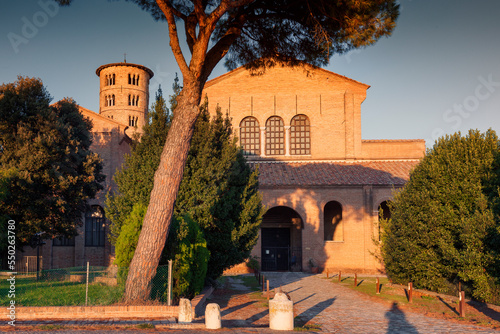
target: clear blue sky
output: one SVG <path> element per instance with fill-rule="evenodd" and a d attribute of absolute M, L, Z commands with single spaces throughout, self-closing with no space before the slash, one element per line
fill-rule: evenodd
<path fill-rule="evenodd" d="M 341 56 L 334 56 L 326 69 L 371 85 L 366 99 L 362 106 L 362 138 L 367 139 L 426 139 L 428 148 L 437 136 L 475 128 L 483 131 L 491 127 L 500 133 L 500 0 L 401 0 L 402 9 L 397 27 L 391 37 L 380 40 L 376 45 Z M 41 78 L 55 101 L 65 97 L 72 97 L 82 106 L 97 111 L 99 84 L 95 71 L 102 64 L 122 61 L 125 52 L 128 62 L 142 64 L 155 71 L 150 93 L 152 97 L 160 84 L 167 95 L 171 93 L 171 85 L 178 68 L 170 50 L 166 22 L 154 22 L 151 16 L 132 3 L 121 1 L 91 0 L 73 0 L 72 6 L 55 9 L 51 0 L 23 0 L 19 1 L 4 1 L 0 15 L 0 83 L 13 82 L 20 75 Z M 212 74 L 212 78 L 227 72 L 221 63 Z"/>

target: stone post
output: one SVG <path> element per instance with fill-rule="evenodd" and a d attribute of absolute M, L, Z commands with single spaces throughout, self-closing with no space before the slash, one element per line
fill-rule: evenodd
<path fill-rule="evenodd" d="M 178 322 L 181 323 L 192 322 L 193 318 L 193 311 L 191 303 L 192 302 L 188 299 L 184 298 L 180 298 L 179 305 L 179 311 Z"/>
<path fill-rule="evenodd" d="M 278 292 L 273 299 L 269 303 L 269 319 L 270 329 L 277 330 L 293 330 L 294 328 L 293 301 L 289 300 L 284 293 Z"/>
<path fill-rule="evenodd" d="M 215 303 L 211 303 L 206 306 L 205 315 L 205 324 L 207 329 L 220 329 L 221 327 L 221 314 L 219 305 Z"/>

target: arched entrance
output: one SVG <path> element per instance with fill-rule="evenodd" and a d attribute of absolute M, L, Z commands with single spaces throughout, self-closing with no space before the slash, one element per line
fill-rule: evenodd
<path fill-rule="evenodd" d="M 302 271 L 302 228 L 303 224 L 300 215 L 294 210 L 288 207 L 278 206 L 270 209 L 264 214 L 261 226 L 261 266 L 263 271 Z"/>

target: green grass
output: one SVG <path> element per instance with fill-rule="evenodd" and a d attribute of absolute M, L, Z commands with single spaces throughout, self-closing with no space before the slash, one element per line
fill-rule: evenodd
<path fill-rule="evenodd" d="M 227 280 L 227 276 L 222 276 L 218 278 L 216 279 L 218 280 L 216 280 L 220 287 L 225 287 Z"/>
<path fill-rule="evenodd" d="M 65 329 L 65 326 L 61 325 L 39 325 L 41 326 L 37 326 L 36 329 L 45 330 L 60 330 Z"/>
<path fill-rule="evenodd" d="M 135 326 L 139 329 L 151 329 L 155 328 L 155 325 L 151 323 L 142 323 Z"/>
<path fill-rule="evenodd" d="M 17 276 L 15 286 L 15 298 L 16 306 L 72 306 L 85 305 L 85 301 L 86 287 L 85 283 L 72 282 L 61 280 L 56 280 L 42 279 L 37 282 L 34 277 L 25 277 Z M 123 286 L 108 286 L 101 283 L 90 283 L 88 290 L 88 305 L 109 305 L 118 302 L 121 298 L 123 294 Z M 9 287 L 8 283 L 5 279 L 0 282 L 0 306 L 7 306 L 11 300 L 8 296 Z"/>
<path fill-rule="evenodd" d="M 300 316 L 296 316 L 294 319 L 294 325 L 295 323 L 294 331 L 317 331 L 321 330 L 321 325 L 314 323 L 310 323 L 312 322 L 305 323 L 305 322 Z"/>
<path fill-rule="evenodd" d="M 248 287 L 253 291 L 259 291 L 261 290 L 261 286 L 257 279 L 256 280 L 255 276 L 239 276 L 239 277 L 243 282 L 244 285 Z"/>
<path fill-rule="evenodd" d="M 294 326 L 294 331 L 317 331 L 321 330 L 321 326 L 317 324 L 306 324 L 306 325 L 295 327 Z"/>

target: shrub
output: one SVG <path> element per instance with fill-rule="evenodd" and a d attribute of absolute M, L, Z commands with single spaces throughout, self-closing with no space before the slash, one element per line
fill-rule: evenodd
<path fill-rule="evenodd" d="M 434 146 L 410 175 L 410 179 L 403 189 L 396 194 L 391 208 L 393 216 L 383 226 L 381 254 L 388 274 L 393 281 L 401 283 L 414 282 L 415 286 L 441 292 L 449 292 L 460 281 L 475 299 L 493 301 L 495 288 L 493 273 L 490 269 L 498 259 L 498 243 L 491 242 L 492 231 L 498 230 L 498 217 L 492 208 L 490 197 L 491 189 L 498 189 L 498 185 L 493 185 L 493 163 L 498 155 L 498 139 L 494 131 L 490 130 L 483 134 L 472 130 L 464 137 L 459 133 L 439 139 Z"/>
<path fill-rule="evenodd" d="M 115 263 L 119 268 L 117 276 L 119 282 L 124 283 L 128 273 L 128 268 L 132 260 L 138 241 L 142 226 L 143 221 L 147 208 L 145 205 L 139 202 L 134 205 L 130 214 L 125 220 L 120 233 L 116 241 L 115 248 Z"/>
<path fill-rule="evenodd" d="M 164 258 L 173 259 L 173 299 L 177 300 L 182 297 L 191 299 L 196 295 L 200 293 L 204 286 L 207 270 L 207 266 L 210 254 L 207 248 L 207 244 L 199 225 L 187 215 L 183 217 L 176 217 L 173 221 L 165 249 L 164 250 Z M 166 299 L 166 295 L 163 291 L 163 299 Z"/>
<path fill-rule="evenodd" d="M 259 257 L 254 256 L 250 256 L 246 264 L 248 265 L 246 266 L 256 272 L 260 270 L 260 268 Z"/>

